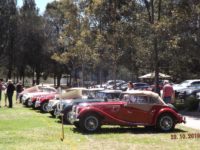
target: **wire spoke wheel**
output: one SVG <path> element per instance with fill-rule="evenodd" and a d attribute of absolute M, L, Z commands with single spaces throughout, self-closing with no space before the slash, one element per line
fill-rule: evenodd
<path fill-rule="evenodd" d="M 161 131 L 165 131 L 165 132 L 173 130 L 175 125 L 174 122 L 173 118 L 169 115 L 165 114 L 167 115 L 163 115 L 159 118 L 158 125 L 158 126 Z"/>
<path fill-rule="evenodd" d="M 93 114 L 89 114 L 91 115 L 87 115 L 82 118 L 80 124 L 82 129 L 87 132 L 93 132 L 97 131 L 100 127 L 100 121 L 97 115 Z"/>
<path fill-rule="evenodd" d="M 47 112 L 47 110 L 48 102 L 47 104 L 46 102 L 42 104 L 42 110 L 43 112 Z"/>

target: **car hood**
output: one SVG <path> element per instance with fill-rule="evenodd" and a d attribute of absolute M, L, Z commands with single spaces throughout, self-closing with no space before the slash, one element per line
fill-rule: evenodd
<path fill-rule="evenodd" d="M 23 94 L 28 97 L 38 96 L 42 95 L 49 94 L 48 92 L 35 92 L 33 93 L 29 93 Z"/>
<path fill-rule="evenodd" d="M 81 106 L 92 106 L 96 107 L 103 106 L 118 105 L 123 105 L 127 103 L 123 101 L 116 101 L 118 102 L 114 101 L 116 102 L 97 102 L 87 103 L 87 102 L 79 104 Z"/>
<path fill-rule="evenodd" d="M 54 97 L 58 94 L 56 93 L 49 93 L 51 94 L 43 95 L 42 94 L 41 99 L 49 99 L 56 98 Z"/>

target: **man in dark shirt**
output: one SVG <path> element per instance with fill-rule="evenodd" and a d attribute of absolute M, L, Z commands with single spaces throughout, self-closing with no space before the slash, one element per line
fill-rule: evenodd
<path fill-rule="evenodd" d="M 19 81 L 19 82 L 16 86 L 16 103 L 17 103 L 19 96 L 19 92 L 20 94 L 23 90 L 23 87 L 21 81 Z"/>
<path fill-rule="evenodd" d="M 9 104 L 9 108 L 12 108 L 12 102 L 13 104 L 12 99 L 12 98 L 15 88 L 14 84 L 13 86 L 12 80 L 8 80 L 7 93 Z"/>

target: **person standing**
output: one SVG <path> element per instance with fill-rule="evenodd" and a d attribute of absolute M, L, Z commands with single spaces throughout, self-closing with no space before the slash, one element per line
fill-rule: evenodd
<path fill-rule="evenodd" d="M 19 94 L 20 93 L 23 91 L 23 86 L 20 80 L 19 82 L 16 86 L 16 104 L 18 102 Z"/>
<path fill-rule="evenodd" d="M 5 103 L 4 107 L 7 107 L 7 83 L 4 83 L 4 97 Z"/>
<path fill-rule="evenodd" d="M 130 81 L 129 80 L 128 85 L 127 91 L 134 90 L 134 86 L 132 82 Z"/>
<path fill-rule="evenodd" d="M 7 95 L 9 103 L 9 108 L 12 108 L 12 103 L 13 105 L 12 99 L 15 88 L 15 87 L 12 82 L 12 80 L 8 80 L 7 93 Z"/>
<path fill-rule="evenodd" d="M 173 102 L 174 98 L 174 91 L 172 86 L 170 85 L 168 80 L 165 80 L 164 83 L 162 97 L 165 103 L 173 103 L 174 101 Z"/>

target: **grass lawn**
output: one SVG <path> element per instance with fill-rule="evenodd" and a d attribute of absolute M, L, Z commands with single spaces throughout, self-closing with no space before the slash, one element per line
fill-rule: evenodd
<path fill-rule="evenodd" d="M 175 131 L 171 133 L 158 133 L 154 131 L 147 130 L 143 128 L 122 128 L 111 126 L 113 127 L 107 126 L 102 128 L 101 132 L 94 134 L 83 134 L 77 131 L 73 126 L 69 125 L 64 125 L 65 134 L 65 138 L 63 142 L 60 140 L 61 134 L 61 125 L 58 119 L 54 119 L 50 117 L 50 114 L 43 114 L 37 111 L 33 110 L 29 108 L 25 108 L 20 104 L 16 104 L 14 99 L 14 108 L 10 109 L 6 107 L 0 107 L 0 150 L 130 150 L 134 150 L 157 149 L 165 149 L 169 150 L 174 149 L 183 149 L 181 150 L 190 149 L 195 150 L 199 149 L 200 137 L 196 138 L 186 139 L 181 139 L 179 138 L 185 136 L 191 133 L 200 133 L 200 131 L 184 127 L 178 124 Z M 174 140 L 170 138 L 175 135 L 180 139 Z"/>

